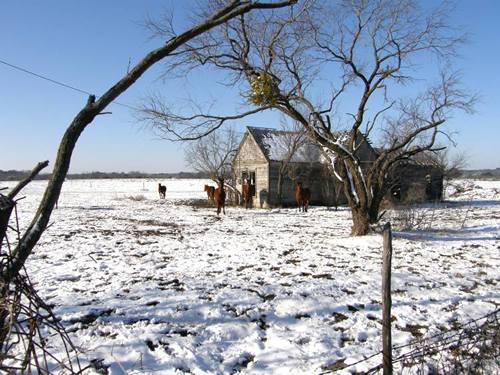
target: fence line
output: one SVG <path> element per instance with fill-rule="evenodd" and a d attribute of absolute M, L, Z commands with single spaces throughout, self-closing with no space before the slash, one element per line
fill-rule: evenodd
<path fill-rule="evenodd" d="M 416 348 L 393 359 L 392 362 L 393 364 L 411 360 L 420 359 L 433 354 L 437 351 L 448 348 L 453 345 L 462 343 L 464 333 L 469 334 L 466 338 L 472 340 L 471 334 L 481 334 L 491 326 L 497 333 L 499 326 L 499 319 L 500 309 L 497 309 L 492 312 L 480 317 L 464 323 L 451 334 L 444 332 L 427 337 L 413 340 L 406 344 L 392 347 L 392 350 L 400 350 L 409 347 L 416 347 Z M 375 357 L 383 354 L 383 349 L 363 359 L 343 367 L 342 370 L 355 366 L 368 361 Z M 383 365 L 382 363 L 362 373 L 366 375 L 375 373 L 381 369 Z M 326 370 L 318 375 L 330 374 L 339 370 Z M 494 344 L 500 344 L 500 334 L 492 337 L 499 341 Z M 477 323 L 485 318 L 487 320 L 482 325 L 478 326 Z M 500 347 L 493 348 L 491 348 L 500 352 Z"/>

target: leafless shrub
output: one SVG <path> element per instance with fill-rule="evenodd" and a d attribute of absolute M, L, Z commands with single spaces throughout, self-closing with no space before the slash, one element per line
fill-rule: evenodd
<path fill-rule="evenodd" d="M 500 329 L 498 317 L 500 310 L 496 310 L 491 314 L 463 325 L 452 331 L 445 332 L 430 338 L 416 341 L 410 346 L 411 350 L 397 358 L 394 361 L 402 366 L 401 373 L 406 374 L 422 373 L 437 374 L 489 374 L 496 373 L 500 366 Z"/>
<path fill-rule="evenodd" d="M 398 206 L 394 211 L 391 220 L 395 229 L 400 230 L 408 231 L 409 230 L 421 230 L 429 228 L 429 227 L 432 222 L 433 210 L 423 209 L 417 206 L 413 205 L 409 205 L 405 206 Z"/>
<path fill-rule="evenodd" d="M 56 373 L 79 374 L 83 371 L 78 358 L 78 352 L 59 320 L 54 314 L 51 309 L 37 294 L 24 269 L 7 283 L 0 281 L 0 373 L 15 374 L 19 373 L 36 374 L 51 374 Z M 5 236 L 0 247 L 7 250 L 0 253 L 0 272 L 11 262 L 11 244 L 7 236 Z M 19 238 L 19 229 L 9 227 L 12 237 Z M 16 210 L 14 222 L 18 222 Z"/>
<path fill-rule="evenodd" d="M 64 328 L 49 308 L 37 294 L 26 275 L 19 275 L 11 283 L 5 297 L 1 298 L 0 315 L 2 319 L 2 336 L 5 335 L 0 354 L 0 369 L 10 374 L 19 373 L 28 373 L 49 374 L 61 372 L 72 374 L 81 373 L 82 369 L 78 359 L 78 351 L 73 345 Z"/>

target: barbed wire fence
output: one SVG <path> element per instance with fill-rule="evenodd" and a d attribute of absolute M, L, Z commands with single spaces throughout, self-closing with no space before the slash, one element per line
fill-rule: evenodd
<path fill-rule="evenodd" d="M 24 268 L 14 279 L 7 284 L 0 281 L 0 373 L 13 374 L 23 373 L 32 374 L 52 374 L 56 373 L 73 374 L 80 374 L 87 369 L 82 367 L 79 358 L 79 352 L 72 342 L 60 321 L 54 314 L 51 309 L 37 293 Z M 0 273 L 10 262 L 12 249 L 19 240 L 20 236 L 19 219 L 15 200 L 14 205 L 13 216 L 5 234 L 0 241 Z M 0 198 L 7 198 L 1 194 Z M 15 240 L 10 242 L 9 237 Z"/>
<path fill-rule="evenodd" d="M 382 350 L 353 363 L 346 363 L 344 358 L 325 368 L 321 375 L 341 371 L 356 374 L 391 374 L 395 373 L 402 374 L 500 374 L 500 333 L 499 320 L 500 308 L 485 315 L 462 324 L 453 323 L 452 329 L 443 328 L 439 333 L 410 341 L 407 345 L 392 346 L 391 321 L 391 262 L 393 250 L 391 225 L 389 221 L 379 230 L 383 237 L 382 270 L 382 328 L 381 337 L 383 345 Z M 381 357 L 376 365 L 368 370 L 364 370 L 368 366 L 373 366 L 377 356 Z M 358 372 L 359 367 L 364 369 Z"/>
<path fill-rule="evenodd" d="M 402 370 L 409 369 L 414 374 L 416 369 L 433 374 L 492 374 L 500 372 L 500 333 L 499 320 L 500 308 L 486 315 L 463 324 L 457 329 L 414 341 L 405 347 L 408 351 L 398 356 L 394 361 Z"/>
<path fill-rule="evenodd" d="M 395 373 L 404 374 L 500 374 L 500 308 L 492 312 L 473 320 L 467 322 L 452 330 L 413 340 L 408 344 L 391 347 L 395 355 L 392 361 Z M 333 369 L 324 371 L 320 375 L 335 373 L 339 371 L 350 372 L 354 374 L 365 375 L 378 374 L 382 373 L 382 350 L 352 364 L 342 364 Z M 359 366 L 370 362 L 373 363 L 375 357 L 380 357 L 380 364 L 373 367 L 366 371 L 356 371 L 355 366 Z"/>

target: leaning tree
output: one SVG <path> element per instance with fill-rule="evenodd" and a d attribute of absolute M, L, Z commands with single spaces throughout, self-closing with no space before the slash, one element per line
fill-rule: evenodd
<path fill-rule="evenodd" d="M 302 125 L 311 137 L 324 151 L 331 164 L 331 168 L 341 184 L 352 213 L 354 235 L 368 234 L 371 225 L 379 220 L 380 205 L 391 184 L 388 177 L 395 166 L 424 152 L 436 152 L 438 139 L 450 136 L 445 124 L 455 110 L 471 111 L 476 98 L 461 87 L 458 75 L 449 70 L 452 59 L 457 56 L 457 49 L 464 41 L 464 35 L 449 24 L 449 5 L 444 3 L 433 9 L 425 8 L 416 0 L 354 0 L 321 1 L 307 0 L 294 7 L 275 11 L 271 14 L 254 13 L 240 16 L 216 30 L 212 30 L 194 42 L 183 45 L 185 53 L 172 63 L 188 70 L 206 65 L 227 71 L 229 83 L 239 88 L 249 107 L 247 111 L 225 116 L 196 108 L 190 114 L 180 114 L 174 107 L 158 103 L 143 107 L 143 117 L 180 139 L 203 136 L 224 123 L 270 109 L 278 110 Z M 362 159 L 359 151 L 368 138 L 381 141 L 376 155 L 368 164 Z M 432 69 L 443 65 L 444 70 Z M 166 110 L 156 111 L 161 106 Z"/>
<path fill-rule="evenodd" d="M 11 310 L 7 303 L 9 295 L 15 292 L 11 288 L 16 288 L 15 281 L 19 276 L 25 263 L 47 227 L 53 210 L 61 191 L 62 186 L 68 171 L 73 151 L 81 134 L 106 107 L 116 99 L 139 79 L 146 71 L 159 62 L 166 60 L 183 53 L 182 46 L 198 38 L 207 32 L 235 18 L 256 10 L 271 10 L 292 5 L 298 0 L 268 1 L 261 1 L 237 0 L 225 1 L 213 0 L 207 2 L 207 9 L 202 9 L 197 23 L 180 34 L 171 33 L 162 46 L 150 52 L 132 68 L 117 82 L 99 97 L 91 95 L 84 106 L 70 123 L 60 142 L 52 174 L 36 213 L 10 253 L 1 252 L 0 270 L 0 347 L 2 351 L 0 361 L 10 356 L 6 351 L 13 350 L 17 341 L 15 337 L 10 344 L 4 342 L 8 339 L 9 325 L 16 316 L 10 316 Z M 39 171 L 47 166 L 49 162 L 43 162 L 38 164 L 30 176 L 13 190 L 5 195 L 0 194 L 0 245 L 6 241 L 9 218 L 16 203 L 14 199 L 16 195 Z M 23 358 L 23 367 L 27 361 Z M 27 352 L 33 352 L 30 348 Z"/>

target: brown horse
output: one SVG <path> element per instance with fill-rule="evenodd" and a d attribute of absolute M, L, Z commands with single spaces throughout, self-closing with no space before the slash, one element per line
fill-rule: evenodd
<path fill-rule="evenodd" d="M 204 190 L 207 194 L 208 203 L 215 203 L 215 196 L 214 198 L 215 191 L 215 187 L 207 185 L 205 185 L 204 188 Z"/>
<path fill-rule="evenodd" d="M 166 195 L 167 188 L 166 186 L 159 183 L 158 190 L 160 198 L 161 199 L 165 199 Z"/>
<path fill-rule="evenodd" d="M 301 207 L 303 212 L 307 212 L 311 196 L 311 193 L 309 188 L 303 188 L 302 186 L 302 182 L 297 182 L 296 193 L 295 191 L 295 196 L 299 210 L 300 213 L 301 209 Z"/>
<path fill-rule="evenodd" d="M 219 179 L 218 186 L 214 193 L 214 198 L 217 204 L 217 215 L 219 215 L 222 209 L 223 214 L 225 215 L 225 205 L 226 193 L 224 189 L 224 181 L 223 179 Z"/>
<path fill-rule="evenodd" d="M 246 209 L 251 208 L 252 202 L 252 198 L 254 194 L 255 189 L 255 185 L 252 185 L 247 182 L 246 181 L 243 185 L 242 189 L 244 204 L 245 202 L 245 207 Z"/>

